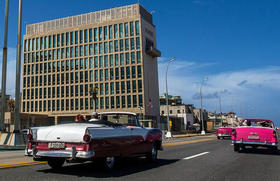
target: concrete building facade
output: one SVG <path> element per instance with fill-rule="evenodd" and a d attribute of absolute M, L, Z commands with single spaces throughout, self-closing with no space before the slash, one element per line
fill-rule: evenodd
<path fill-rule="evenodd" d="M 97 87 L 98 91 L 96 104 L 97 112 L 120 111 L 129 111 L 143 114 L 146 118 L 158 120 L 160 114 L 157 59 L 161 54 L 156 48 L 156 30 L 152 19 L 152 15 L 139 4 L 126 6 L 69 17 L 33 24 L 27 25 L 24 37 L 23 50 L 23 61 L 22 80 L 23 84 L 21 106 L 21 112 L 25 113 L 40 114 L 55 118 L 56 124 L 60 119 L 72 117 L 78 114 L 91 115 L 95 106 L 94 101 L 89 92 L 91 88 Z"/>

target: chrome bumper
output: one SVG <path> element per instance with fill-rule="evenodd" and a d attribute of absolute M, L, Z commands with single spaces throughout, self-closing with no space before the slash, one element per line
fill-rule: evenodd
<path fill-rule="evenodd" d="M 225 134 L 217 134 L 217 136 L 218 136 L 231 137 L 233 135 Z"/>
<path fill-rule="evenodd" d="M 25 151 L 25 155 L 28 156 L 33 156 L 34 158 L 47 157 L 57 157 L 66 158 L 77 159 L 75 158 L 87 159 L 91 158 L 95 156 L 95 152 L 93 151 L 87 151 L 89 152 L 83 151 L 76 151 L 76 149 L 68 150 L 52 150 L 46 151 L 36 150 L 26 149 Z"/>
<path fill-rule="evenodd" d="M 251 145 L 255 145 L 270 146 L 279 146 L 279 144 L 277 141 L 276 143 L 262 142 L 248 141 L 244 141 L 240 140 L 242 141 L 233 140 L 232 143 L 235 144 L 244 144 L 248 145 L 246 144 Z"/>

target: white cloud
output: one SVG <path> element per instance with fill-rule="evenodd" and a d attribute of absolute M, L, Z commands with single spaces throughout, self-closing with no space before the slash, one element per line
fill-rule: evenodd
<path fill-rule="evenodd" d="M 196 107 L 200 107 L 200 98 L 198 100 L 201 83 L 204 77 L 208 76 L 208 81 L 202 86 L 203 98 L 203 103 L 208 111 L 219 110 L 219 103 L 218 98 L 221 94 L 222 104 L 222 108 L 224 112 L 230 111 L 234 111 L 240 114 L 256 117 L 261 116 L 270 116 L 274 118 L 277 116 L 272 112 L 279 106 L 277 99 L 280 100 L 279 92 L 280 90 L 280 66 L 269 66 L 262 68 L 255 68 L 230 72 L 222 72 L 215 74 L 211 74 L 207 75 L 207 71 L 204 70 L 209 66 L 213 65 L 213 63 L 197 65 L 199 64 L 196 62 L 180 61 L 172 63 L 168 72 L 168 87 L 169 94 L 181 96 L 185 104 L 195 104 Z M 159 82 L 160 94 L 165 93 L 165 80 L 166 62 L 160 61 L 159 64 Z"/>

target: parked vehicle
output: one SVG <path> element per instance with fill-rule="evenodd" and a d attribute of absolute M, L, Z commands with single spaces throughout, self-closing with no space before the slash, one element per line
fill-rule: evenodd
<path fill-rule="evenodd" d="M 221 127 L 217 129 L 216 132 L 217 139 L 231 138 L 232 134 L 232 130 L 235 128 L 229 127 Z"/>
<path fill-rule="evenodd" d="M 26 156 L 33 156 L 34 161 L 47 161 L 50 167 L 55 169 L 61 167 L 65 161 L 70 162 L 75 162 L 96 161 L 101 162 L 108 170 L 113 168 L 117 157 L 123 157 L 146 156 L 147 160 L 154 161 L 157 159 L 158 150 L 162 150 L 162 132 L 160 129 L 152 128 L 143 128 L 140 124 L 138 119 L 135 113 L 123 112 L 100 113 L 98 119 L 94 118 L 88 121 L 83 120 L 82 122 L 71 123 L 44 127 L 34 127 L 29 130 L 28 139 L 28 145 L 25 151 Z"/>
<path fill-rule="evenodd" d="M 232 131 L 232 142 L 234 145 L 234 151 L 239 151 L 241 148 L 245 150 L 246 146 L 251 146 L 252 148 L 256 148 L 260 146 L 269 148 L 275 150 L 279 149 L 278 148 L 278 135 L 275 128 L 273 121 L 266 119 L 246 119 L 242 120 L 241 125 Z"/>

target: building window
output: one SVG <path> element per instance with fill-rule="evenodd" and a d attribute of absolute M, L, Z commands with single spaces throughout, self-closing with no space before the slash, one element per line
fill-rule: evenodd
<path fill-rule="evenodd" d="M 125 39 L 125 49 L 126 51 L 129 50 L 129 39 Z"/>
<path fill-rule="evenodd" d="M 78 31 L 75 31 L 75 44 L 78 44 L 79 40 L 78 42 Z"/>
<path fill-rule="evenodd" d="M 135 31 L 136 35 L 139 35 L 139 21 L 136 21 L 135 24 Z"/>
<path fill-rule="evenodd" d="M 130 81 L 128 81 L 126 82 L 127 88 L 127 93 L 130 93 L 131 91 L 131 86 Z"/>
<path fill-rule="evenodd" d="M 125 82 L 122 81 L 121 84 L 121 93 L 125 93 Z"/>
<path fill-rule="evenodd" d="M 102 41 L 103 37 L 102 27 L 99 27 L 99 41 Z"/>
<path fill-rule="evenodd" d="M 111 109 L 114 109 L 115 107 L 115 103 L 113 95 L 111 98 Z"/>
<path fill-rule="evenodd" d="M 130 63 L 130 58 L 129 53 L 126 53 L 125 55 L 126 61 L 126 65 L 129 65 Z"/>
<path fill-rule="evenodd" d="M 116 94 L 119 94 L 119 82 L 114 83 L 116 84 Z"/>
<path fill-rule="evenodd" d="M 142 77 L 141 66 L 139 66 L 141 65 L 137 66 L 137 72 L 138 78 L 141 78 Z"/>
<path fill-rule="evenodd" d="M 139 102 L 139 106 L 143 107 L 143 97 L 144 96 L 140 95 L 138 97 Z"/>
<path fill-rule="evenodd" d="M 114 38 L 117 39 L 118 37 L 118 25 L 116 23 L 114 26 Z"/>
<path fill-rule="evenodd" d="M 104 86 L 102 82 L 100 85 L 100 95 L 103 95 L 104 93 Z"/>
<path fill-rule="evenodd" d="M 130 46 L 131 50 L 134 50 L 135 48 L 134 38 L 131 38 L 130 41 Z"/>
<path fill-rule="evenodd" d="M 130 77 L 130 67 L 126 67 L 126 78 L 129 79 Z"/>
<path fill-rule="evenodd" d="M 106 97 L 105 100 L 105 108 L 108 109 L 109 109 L 109 97 Z"/>
<path fill-rule="evenodd" d="M 135 23 L 131 22 L 130 23 L 130 36 L 134 36 L 134 25 L 133 24 Z"/>
<path fill-rule="evenodd" d="M 109 39 L 112 39 L 113 37 L 113 28 L 111 24 L 109 27 Z"/>
<path fill-rule="evenodd" d="M 108 38 L 108 34 L 107 29 L 108 29 L 106 25 L 104 28 L 104 40 L 107 40 Z"/>
<path fill-rule="evenodd" d="M 125 37 L 128 37 L 128 23 L 123 24 L 125 25 Z"/>
<path fill-rule="evenodd" d="M 130 108 L 131 106 L 131 96 L 129 94 L 127 97 L 127 107 Z"/>
<path fill-rule="evenodd" d="M 115 52 L 118 52 L 118 40 L 115 40 L 114 43 L 115 50 L 114 48 Z"/>
<path fill-rule="evenodd" d="M 124 105 L 126 105 L 125 100 L 125 96 L 120 97 L 122 98 L 122 108 L 123 108 L 127 107 Z"/>
<path fill-rule="evenodd" d="M 136 91 L 136 81 L 134 79 L 132 82 L 132 90 L 134 94 Z"/>
<path fill-rule="evenodd" d="M 115 66 L 118 66 L 119 64 L 119 58 L 118 54 L 115 54 Z"/>
<path fill-rule="evenodd" d="M 70 44 L 73 45 L 74 37 L 73 36 L 73 32 L 70 32 Z"/>
<path fill-rule="evenodd" d="M 104 109 L 104 98 L 102 97 L 100 97 L 100 109 Z"/>
<path fill-rule="evenodd" d="M 138 80 L 138 92 L 142 92 L 142 80 Z"/>
<path fill-rule="evenodd" d="M 84 42 L 87 43 L 88 41 L 88 30 L 86 30 L 88 29 L 84 30 Z"/>
<path fill-rule="evenodd" d="M 116 96 L 116 108 L 120 108 L 120 97 L 118 96 Z"/>
<path fill-rule="evenodd" d="M 136 49 L 140 49 L 140 38 L 138 37 L 136 37 Z"/>
<path fill-rule="evenodd" d="M 110 66 L 111 66 L 115 65 L 113 63 L 113 55 L 110 55 Z"/>
<path fill-rule="evenodd" d="M 114 94 L 114 83 L 110 83 L 110 94 Z"/>
<path fill-rule="evenodd" d="M 136 108 L 137 106 L 137 100 L 136 95 L 133 95 L 133 107 Z"/>

